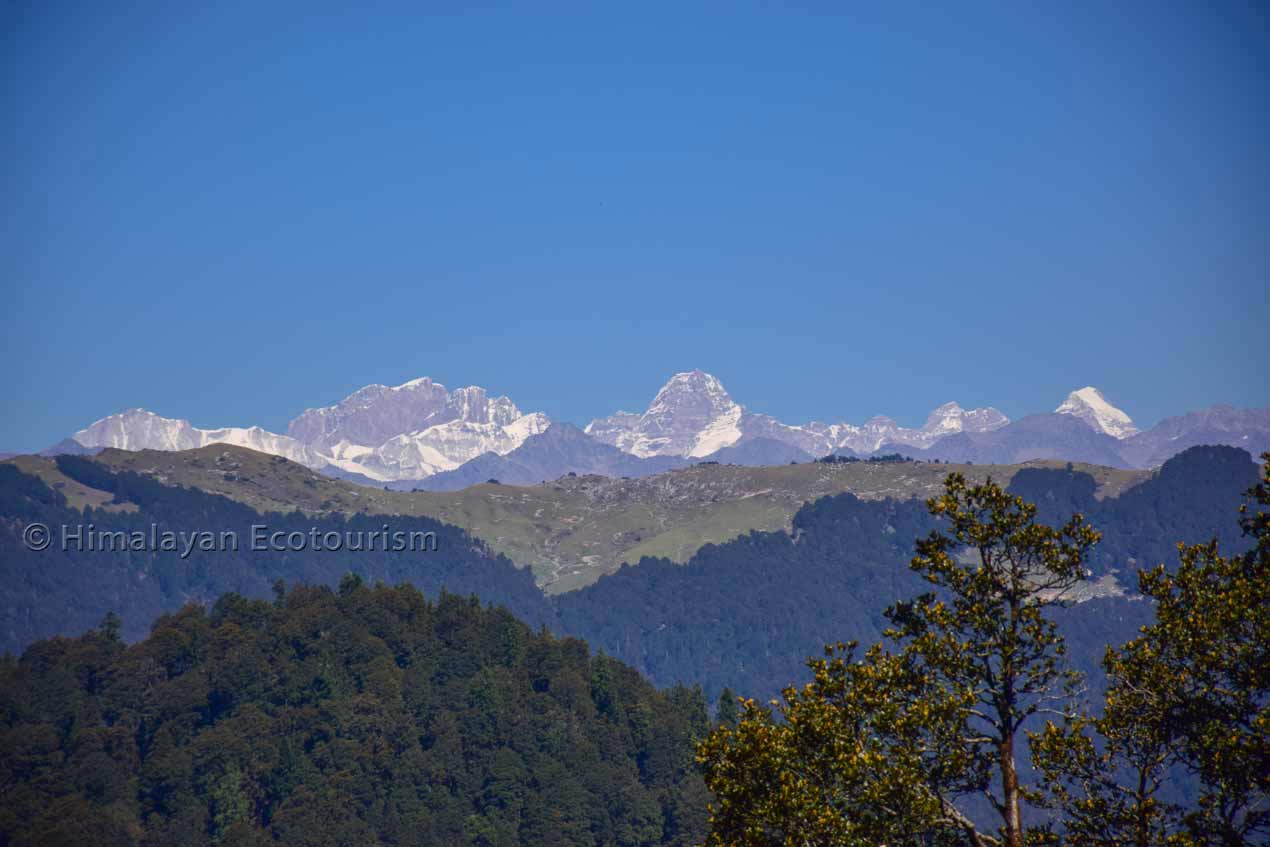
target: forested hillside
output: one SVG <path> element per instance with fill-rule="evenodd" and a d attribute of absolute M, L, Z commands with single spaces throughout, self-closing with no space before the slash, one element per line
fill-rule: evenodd
<path fill-rule="evenodd" d="M 793 533 L 755 533 L 722 545 L 705 547 L 683 566 L 650 558 L 599 580 L 594 586 L 556 598 L 562 627 L 647 673 L 658 685 L 689 680 L 703 685 L 711 699 L 725 686 L 763 700 L 806 673 L 802 661 L 825 643 L 843 639 L 871 643 L 880 639 L 885 606 L 929 588 L 908 567 L 915 541 L 936 526 L 922 501 L 865 501 L 846 494 L 819 499 L 796 513 Z M 1016 474 L 1010 490 L 1040 504 L 1041 519 L 1058 524 L 1080 511 L 1103 535 L 1090 556 L 1095 578 L 1114 574 L 1116 581 L 1096 584 L 1102 594 L 1066 610 L 1055 610 L 1078 668 L 1095 676 L 1105 644 L 1128 640 L 1151 613 L 1146 603 L 1118 593 L 1135 591 L 1137 569 L 1176 561 L 1176 542 L 1218 538 L 1226 551 L 1248 548 L 1236 520 L 1240 494 L 1257 481 L 1257 467 L 1245 451 L 1226 447 L 1192 448 L 1167 463 L 1156 476 L 1116 498 L 1094 499 L 1094 479 L 1081 472 L 1025 468 Z"/>
<path fill-rule="evenodd" d="M 297 513 L 261 515 L 236 501 L 67 457 L 62 472 L 104 496 L 81 512 L 41 480 L 0 464 L 7 640 L 26 651 L 0 665 L 0 783 L 9 787 L 0 817 L 0 844 L 351 844 L 688 844 L 703 836 L 705 789 L 690 765 L 692 746 L 708 730 L 706 712 L 724 689 L 763 700 L 808 677 L 805 658 L 837 640 L 879 641 L 886 607 L 930 589 L 909 567 L 916 542 L 937 526 L 923 502 L 832 496 L 807 504 L 795 516 L 793 532 L 754 532 L 726 544 L 705 546 L 686 566 L 648 558 L 580 591 L 547 599 L 528 575 L 457 529 L 425 518 L 391 518 L 394 527 L 435 531 L 438 550 L 422 553 L 195 551 L 186 559 L 169 553 L 28 551 L 20 529 L 30 523 L 93 522 L 100 528 L 236 529 L 260 522 L 300 532 L 316 522 Z M 1027 469 L 1014 476 L 1013 491 L 1041 504 L 1041 519 L 1056 523 L 1079 511 L 1104 534 L 1088 560 L 1095 577 L 1080 586 L 1081 603 L 1050 609 L 1095 702 L 1106 685 L 1099 663 L 1107 646 L 1122 644 L 1153 618 L 1154 605 L 1135 593 L 1137 567 L 1177 560 L 1173 543 L 1219 537 L 1226 551 L 1247 549 L 1236 519 L 1240 492 L 1257 479 L 1247 453 L 1230 448 L 1196 448 L 1169 462 L 1157 475 L 1118 497 L 1096 499 L 1094 479 L 1075 469 Z M 317 518 L 321 529 L 379 528 L 383 515 Z M 87 635 L 31 642 L 36 634 L 77 631 Z"/>
<path fill-rule="evenodd" d="M 583 642 L 534 633 L 506 611 L 448 594 L 433 604 L 409 586 L 369 588 L 350 576 L 339 588 L 295 587 L 269 602 L 226 594 L 209 611 L 193 605 L 160 619 L 148 639 L 126 647 L 112 621 L 81 637 L 46 640 L 0 665 L 0 845 L 265 845 L 333 847 L 355 844 L 436 845 L 684 845 L 701 843 L 706 791 L 692 764 L 692 745 L 708 730 L 701 693 L 682 688 L 659 693 L 633 670 L 603 656 L 591 656 Z"/>
<path fill-rule="evenodd" d="M 113 472 L 85 459 L 65 455 L 57 461 L 62 472 L 93 489 L 113 495 L 113 505 L 72 509 L 63 494 L 8 464 L 0 464 L 0 559 L 5 577 L 0 606 L 0 650 L 19 651 L 37 638 L 83 632 L 114 611 L 123 621 L 123 635 L 131 641 L 144 636 L 160 613 L 177 609 L 190 600 L 210 602 L 229 590 L 251 597 L 268 597 L 275 579 L 333 585 L 350 570 L 369 580 L 411 583 L 432 597 L 444 588 L 462 594 L 476 592 L 487 602 L 504 605 L 532 626 L 553 621 L 554 612 L 529 575 L 458 528 L 426 517 L 329 514 L 311 518 L 298 512 L 261 514 L 238 502 L 194 489 L 160 484 L 156 479 L 129 472 Z M 62 549 L 59 537 L 44 550 L 29 550 L 21 537 L 22 529 L 35 521 L 57 533 L 60 525 L 93 526 L 95 530 L 150 533 L 151 527 L 179 533 L 232 531 L 239 538 L 239 549 L 192 550 L 186 558 L 175 552 Z M 314 550 L 251 550 L 251 525 L 268 525 L 271 531 L 376 533 L 388 520 L 393 531 L 435 533 L 435 550 L 398 552 L 372 551 L 338 553 Z"/>
<path fill-rule="evenodd" d="M 71 456 L 58 459 L 60 471 L 112 500 L 81 511 L 71 508 L 63 494 L 8 464 L 0 464 L 0 559 L 6 571 L 0 615 L 4 648 L 16 652 L 38 637 L 83 632 L 113 610 L 122 618 L 125 639 L 142 638 L 156 617 L 191 600 L 211 602 L 226 591 L 267 598 L 276 579 L 334 586 L 347 571 L 390 583 L 409 581 L 430 597 L 443 588 L 506 606 L 521 620 L 580 637 L 644 672 L 655 684 L 700 683 L 713 703 L 722 687 L 765 698 L 804 673 L 803 660 L 825 643 L 841 639 L 878 640 L 886 605 L 922 590 L 924 584 L 908 567 L 915 541 L 935 527 L 922 501 L 862 499 L 846 494 L 818 499 L 796 512 L 792 531 L 755 532 L 721 545 L 706 545 L 684 565 L 649 557 L 582 590 L 546 598 L 527 572 L 454 527 L 420 516 L 259 514 L 240 502 Z M 1073 654 L 1082 667 L 1094 668 L 1106 640 L 1125 640 L 1149 612 L 1116 592 L 1134 590 L 1136 569 L 1175 560 L 1175 542 L 1218 537 L 1226 550 L 1244 545 L 1235 518 L 1240 493 L 1256 480 L 1256 466 L 1246 452 L 1226 446 L 1190 449 L 1166 463 L 1156 475 L 1115 497 L 1095 498 L 1096 480 L 1080 470 L 1025 468 L 1014 473 L 1011 490 L 1039 504 L 1041 519 L 1055 524 L 1080 511 L 1104 534 L 1089 560 L 1101 594 L 1078 614 L 1100 625 L 1072 629 Z M 435 531 L 437 550 L 417 553 L 290 551 L 193 551 L 188 558 L 159 552 L 28 550 L 21 540 L 21 528 L 35 520 L 49 525 L 92 523 L 100 529 L 144 530 L 153 524 L 176 531 L 232 529 L 245 539 L 253 522 L 285 530 L 377 530 L 387 519 L 394 529 Z"/>

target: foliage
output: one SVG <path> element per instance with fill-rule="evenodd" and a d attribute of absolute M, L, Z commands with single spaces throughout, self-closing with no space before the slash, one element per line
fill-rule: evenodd
<path fill-rule="evenodd" d="M 721 724 L 697 749 L 707 782 L 719 801 L 711 810 L 709 845 L 744 847 L 804 845 L 1060 844 L 1078 847 L 1237 845 L 1263 843 L 1270 824 L 1266 792 L 1270 779 L 1270 657 L 1270 519 L 1264 509 L 1242 507 L 1240 525 L 1254 540 L 1253 550 L 1223 557 L 1216 542 L 1180 547 L 1180 564 L 1172 572 L 1162 565 L 1140 574 L 1140 590 L 1154 602 L 1155 620 L 1123 647 L 1106 651 L 1107 693 L 1097 717 L 1071 709 L 1077 701 L 1061 635 L 1047 612 L 1086 576 L 1085 560 L 1098 535 L 1077 513 L 1059 530 L 1038 522 L 1036 507 L 992 484 L 969 486 L 955 473 L 928 508 L 949 523 L 919 542 L 912 564 L 936 590 L 890 608 L 888 639 L 856 658 L 855 646 L 838 644 L 809 664 L 814 679 L 803 688 L 787 687 L 771 709 L 747 701 L 736 725 Z M 1014 747 L 1026 734 L 1038 776 L 1032 785 Z M 1261 482 L 1249 492 L 1258 507 L 1270 503 L 1269 454 Z M 986 811 L 962 803 L 984 795 L 1000 826 L 988 832 Z M 1040 715 L 1059 715 L 1035 733 L 1026 727 Z M 1056 813 L 1045 825 L 1041 805 Z"/>
<path fill-rule="evenodd" d="M 0 664 L 0 844 L 347 845 L 689 845 L 703 838 L 705 792 L 692 766 L 692 744 L 707 731 L 704 703 L 698 690 L 655 691 L 636 672 L 610 659 L 589 656 L 584 643 L 535 633 L 507 613 L 448 593 L 432 604 L 411 586 L 372 588 L 351 576 L 339 588 L 293 587 L 272 603 L 226 594 L 208 611 L 192 605 L 161 619 L 148 639 L 127 647 L 106 629 L 32 644 L 20 660 Z"/>
<path fill-rule="evenodd" d="M 912 568 L 938 589 L 888 609 L 893 652 L 878 644 L 857 664 L 850 649 L 840 646 L 828 659 L 809 663 L 815 680 L 802 691 L 786 688 L 778 726 L 771 713 L 749 704 L 736 730 L 720 729 L 698 750 L 708 784 L 720 801 L 711 818 L 713 843 L 747 845 L 796 844 L 801 834 L 814 833 L 810 843 L 840 844 L 922 843 L 927 836 L 1017 847 L 1025 841 L 1021 805 L 1030 794 L 1019 778 L 1014 746 L 1025 721 L 1043 709 L 1068 679 L 1061 666 L 1063 641 L 1043 611 L 1085 576 L 1085 556 L 1099 536 L 1077 515 L 1059 530 L 1036 522 L 1036 508 L 991 482 L 970 487 L 960 474 L 949 474 L 943 494 L 927 502 L 931 514 L 948 522 L 917 543 Z M 986 795 L 1001 821 L 998 837 L 983 831 L 959 804 L 961 797 Z"/>
<path fill-rule="evenodd" d="M 715 798 L 708 845 L 748 847 L 815 844 L 867 847 L 928 844 L 931 830 L 949 823 L 936 795 L 926 789 L 931 744 L 951 745 L 952 738 L 932 736 L 927 727 L 953 727 L 968 701 L 938 698 L 927 676 L 902 656 L 887 655 L 877 646 L 860 662 L 855 661 L 854 645 L 838 644 L 826 649 L 826 658 L 809 661 L 814 679 L 803 688 L 788 687 L 772 710 L 747 699 L 735 728 L 723 724 L 698 748 L 698 758 Z"/>
<path fill-rule="evenodd" d="M 1123 648 L 1109 650 L 1104 661 L 1111 683 L 1101 717 L 1081 717 L 1060 726 L 1051 724 L 1031 741 L 1057 806 L 1065 812 L 1067 839 L 1072 844 L 1149 845 L 1166 843 L 1228 845 L 1250 844 L 1270 834 L 1270 556 L 1270 517 L 1262 507 L 1270 503 L 1270 454 L 1266 454 L 1262 480 L 1248 492 L 1255 511 L 1241 505 L 1241 526 L 1256 542 L 1253 550 L 1236 556 L 1221 556 L 1217 542 L 1178 546 L 1180 565 L 1172 573 L 1161 565 L 1140 574 L 1141 592 L 1155 601 L 1155 621 Z M 1188 809 L 1160 795 L 1170 767 L 1190 771 L 1202 788 Z"/>

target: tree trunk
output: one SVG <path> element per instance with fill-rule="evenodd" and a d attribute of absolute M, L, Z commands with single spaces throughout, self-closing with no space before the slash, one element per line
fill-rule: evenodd
<path fill-rule="evenodd" d="M 1000 754 L 1003 797 L 1005 847 L 1023 847 L 1023 838 L 1020 808 L 1019 785 L 1014 752 L 1014 730 L 1006 732 L 1000 743 Z"/>

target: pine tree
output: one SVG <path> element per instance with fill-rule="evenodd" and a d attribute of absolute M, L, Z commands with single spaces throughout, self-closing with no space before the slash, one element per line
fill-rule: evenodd
<path fill-rule="evenodd" d="M 1264 454 L 1263 480 L 1250 491 L 1241 511 L 1241 526 L 1256 542 L 1250 553 L 1232 557 L 1221 556 L 1216 542 L 1179 547 L 1180 564 L 1174 573 L 1160 566 L 1140 574 L 1140 591 L 1156 603 L 1156 621 L 1120 650 L 1109 650 L 1104 662 L 1111 683 L 1102 715 L 1049 726 L 1032 739 L 1034 754 L 1056 805 L 1063 811 L 1070 843 L 1144 846 L 1165 843 L 1231 846 L 1258 843 L 1270 832 L 1270 515 L 1262 507 L 1270 504 L 1270 454 Z M 1192 772 L 1202 787 L 1196 806 L 1187 810 L 1165 802 L 1157 795 L 1171 765 Z"/>
<path fill-rule="evenodd" d="M 1099 536 L 1078 514 L 1058 530 L 1036 522 L 1036 508 L 990 481 L 970 487 L 959 473 L 947 476 L 944 494 L 927 502 L 931 513 L 950 524 L 918 542 L 912 565 L 937 590 L 888 609 L 890 649 L 878 644 L 856 660 L 855 645 L 834 645 L 823 660 L 809 662 L 815 680 L 803 689 L 788 688 L 773 712 L 748 700 L 735 730 L 721 726 L 698 750 L 708 784 L 719 800 L 713 812 L 711 843 L 718 845 L 773 845 L 789 843 L 875 844 L 927 844 L 932 839 L 990 847 L 1022 847 L 1026 837 L 1021 807 L 1037 793 L 1020 781 L 1016 747 L 1027 720 L 1068 700 L 1073 679 L 1063 668 L 1064 644 L 1043 608 L 1064 601 L 1065 593 L 1086 577 L 1085 557 Z M 996 835 L 979 827 L 958 804 L 967 795 L 986 796 L 1001 820 Z"/>

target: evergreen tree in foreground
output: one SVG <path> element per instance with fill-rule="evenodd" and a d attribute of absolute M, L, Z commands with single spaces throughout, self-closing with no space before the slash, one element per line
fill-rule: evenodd
<path fill-rule="evenodd" d="M 697 748 L 708 786 L 715 794 L 708 845 L 860 845 L 1133 845 L 1242 845 L 1266 843 L 1270 820 L 1267 793 L 1270 777 L 1270 519 L 1264 509 L 1241 509 L 1243 530 L 1257 540 L 1248 554 L 1223 558 L 1214 543 L 1180 547 L 1180 565 L 1173 574 L 1161 566 L 1140 575 L 1141 591 L 1155 602 L 1157 620 L 1123 648 L 1109 650 L 1105 662 L 1111 684 L 1100 716 L 1081 715 L 1070 709 L 1074 680 L 1063 669 L 1064 644 L 1043 612 L 1083 578 L 1086 554 L 1099 535 L 1077 515 L 1059 530 L 1035 522 L 1035 508 L 991 483 L 970 487 L 955 473 L 928 507 L 949 524 L 918 543 L 913 565 L 937 590 L 888 610 L 888 641 L 858 655 L 854 643 L 830 646 L 825 658 L 809 661 L 814 680 L 803 688 L 787 688 L 770 709 L 747 700 L 735 728 L 721 726 Z M 1178 770 L 1188 771 L 1201 789 L 1189 808 L 1167 800 L 1162 790 Z M 1039 783 L 1025 785 L 1019 775 L 1021 732 L 1028 738 Z M 1026 826 L 1026 806 L 1052 808 L 1054 817 L 1044 826 Z M 1263 481 L 1249 493 L 1259 508 L 1270 502 L 1270 472 L 1263 466 Z M 986 798 L 972 818 L 966 800 Z M 1024 724 L 1050 718 L 1033 733 Z"/>
<path fill-rule="evenodd" d="M 1245 845 L 1270 841 L 1270 514 L 1262 508 L 1270 503 L 1270 454 L 1263 455 L 1263 480 L 1248 493 L 1252 503 L 1241 507 L 1241 526 L 1257 545 L 1243 556 L 1222 557 L 1215 542 L 1188 546 L 1179 544 L 1180 566 L 1171 574 L 1162 565 L 1140 574 L 1141 592 L 1156 602 L 1156 622 L 1119 650 L 1109 649 L 1104 662 L 1111 684 L 1101 716 L 1076 718 L 1059 727 L 1052 723 L 1032 738 L 1034 758 L 1065 821 L 1064 843 L 1075 845 Z M 1202 786 L 1196 803 L 1189 809 L 1168 801 L 1161 793 L 1171 767 L 1189 772 Z"/>
<path fill-rule="evenodd" d="M 803 689 L 786 688 L 783 704 L 773 701 L 779 715 L 748 700 L 736 730 L 718 729 L 699 749 L 698 759 L 719 802 L 712 815 L 711 845 L 899 845 L 941 843 L 1020 847 L 1024 842 L 1022 806 L 1037 793 L 1020 782 L 1016 758 L 1023 724 L 1032 716 L 1061 703 L 1072 681 L 1062 668 L 1063 642 L 1043 610 L 1084 578 L 1086 553 L 1099 537 L 1078 515 L 1058 530 L 1036 522 L 1036 508 L 989 482 L 971 487 L 960 474 L 950 474 L 943 495 L 928 502 L 931 512 L 949 523 L 918 543 L 913 565 L 937 590 L 888 609 L 890 645 L 876 645 L 857 662 L 854 645 L 835 645 L 810 665 L 815 679 Z M 970 797 L 986 797 L 1000 822 L 994 834 L 974 822 L 963 804 Z"/>

